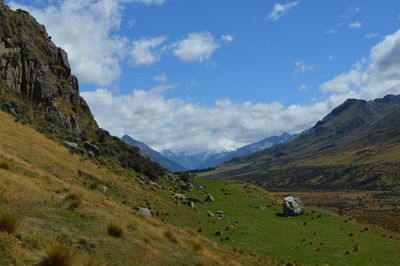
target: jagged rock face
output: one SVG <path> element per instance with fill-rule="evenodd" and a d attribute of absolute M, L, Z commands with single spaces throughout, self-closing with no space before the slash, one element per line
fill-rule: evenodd
<path fill-rule="evenodd" d="M 9 88 L 21 94 L 27 99 L 32 101 L 38 105 L 44 112 L 48 118 L 62 127 L 80 134 L 81 128 L 80 124 L 82 116 L 90 116 L 91 119 L 85 119 L 85 121 L 90 121 L 92 128 L 97 130 L 97 125 L 92 118 L 86 103 L 79 95 L 79 88 L 77 78 L 71 74 L 71 70 L 66 52 L 60 48 L 56 47 L 46 32 L 45 27 L 41 25 L 28 13 L 22 10 L 12 11 L 0 1 L 0 78 L 5 84 Z"/>

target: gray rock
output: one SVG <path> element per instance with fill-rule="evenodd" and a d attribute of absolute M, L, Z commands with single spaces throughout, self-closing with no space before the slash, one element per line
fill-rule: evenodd
<path fill-rule="evenodd" d="M 90 143 L 91 142 L 85 142 L 84 147 L 88 152 L 92 152 L 94 155 L 99 156 L 101 153 L 100 149 L 95 145 Z"/>
<path fill-rule="evenodd" d="M 178 193 L 174 194 L 174 199 L 182 201 L 186 201 L 186 196 L 182 194 Z"/>
<path fill-rule="evenodd" d="M 219 215 L 224 215 L 225 214 L 224 211 L 216 211 L 215 213 Z"/>
<path fill-rule="evenodd" d="M 106 186 L 102 185 L 101 187 L 101 191 L 102 191 L 104 195 L 109 196 L 111 195 L 111 190 Z"/>
<path fill-rule="evenodd" d="M 148 208 L 140 207 L 136 209 L 138 210 L 137 211 L 146 218 L 151 219 L 152 217 L 151 211 Z"/>
<path fill-rule="evenodd" d="M 157 182 L 150 181 L 150 185 L 151 185 L 159 189 L 162 189 L 162 186 L 156 183 Z"/>
<path fill-rule="evenodd" d="M 212 212 L 208 211 L 207 212 L 207 216 L 210 217 L 214 217 L 215 216 Z"/>
<path fill-rule="evenodd" d="M 212 195 L 210 194 L 208 194 L 205 200 L 207 202 L 214 202 L 214 199 Z"/>
<path fill-rule="evenodd" d="M 189 183 L 181 182 L 180 186 L 182 190 L 191 191 L 194 187 L 192 183 Z"/>
<path fill-rule="evenodd" d="M 70 148 L 77 149 L 79 148 L 77 143 L 74 142 L 64 141 L 64 144 L 68 147 Z"/>
<path fill-rule="evenodd" d="M 192 210 L 195 206 L 195 203 L 193 201 L 187 200 L 186 203 L 189 207 L 191 207 Z"/>
<path fill-rule="evenodd" d="M 289 217 L 297 216 L 303 214 L 304 212 L 304 207 L 301 201 L 298 197 L 290 196 L 284 198 L 283 209 L 283 215 Z"/>
<path fill-rule="evenodd" d="M 202 201 L 196 198 L 190 198 L 189 196 L 188 200 L 191 201 L 195 202 L 193 203 L 198 203 L 202 202 Z"/>

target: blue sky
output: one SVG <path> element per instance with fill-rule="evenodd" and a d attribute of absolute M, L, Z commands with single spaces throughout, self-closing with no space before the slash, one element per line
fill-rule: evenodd
<path fill-rule="evenodd" d="M 394 0 L 376 1 L 333 0 L 320 1 L 302 0 L 298 1 L 252 0 L 240 1 L 222 0 L 92 0 L 24 1 L 7 1 L 13 8 L 20 7 L 28 10 L 46 27 L 56 44 L 62 47 L 68 52 L 73 70 L 80 80 L 82 94 L 89 104 L 99 124 L 117 136 L 127 134 L 150 145 L 158 150 L 171 149 L 177 152 L 195 152 L 236 148 L 268 136 L 285 132 L 296 133 L 311 126 L 348 97 L 371 99 L 390 93 L 400 93 L 397 64 L 387 59 L 400 58 L 400 2 Z"/>

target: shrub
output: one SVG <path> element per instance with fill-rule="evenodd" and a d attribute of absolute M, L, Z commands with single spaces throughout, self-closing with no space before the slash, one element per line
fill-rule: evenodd
<path fill-rule="evenodd" d="M 70 248 L 62 246 L 56 246 L 51 248 L 47 251 L 47 255 L 46 257 L 42 263 L 43 266 L 71 266 L 73 262 L 73 254 Z"/>
<path fill-rule="evenodd" d="M 1 215 L 0 220 L 0 232 L 6 232 L 10 234 L 13 234 L 15 231 L 18 225 L 18 223 L 17 218 L 13 216 L 10 214 L 5 213 Z"/>
<path fill-rule="evenodd" d="M 65 200 L 69 202 L 70 204 L 69 208 L 72 210 L 73 210 L 80 207 L 82 203 L 82 199 L 83 195 L 81 194 L 75 193 L 73 193 L 66 196 Z"/>
<path fill-rule="evenodd" d="M 114 224 L 109 224 L 107 227 L 107 231 L 109 236 L 112 236 L 118 238 L 122 238 L 124 233 L 123 228 L 118 225 Z"/>
<path fill-rule="evenodd" d="M 0 165 L 0 169 L 8 170 L 10 167 L 8 163 L 6 162 L 1 162 Z"/>
<path fill-rule="evenodd" d="M 173 243 L 177 243 L 179 242 L 175 235 L 172 231 L 168 230 L 166 230 L 165 232 L 164 230 L 164 235 L 169 241 Z"/>

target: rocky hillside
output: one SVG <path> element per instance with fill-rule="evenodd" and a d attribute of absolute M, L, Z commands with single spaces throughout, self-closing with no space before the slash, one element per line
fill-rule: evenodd
<path fill-rule="evenodd" d="M 400 124 L 398 118 L 400 114 L 400 96 L 389 95 L 381 99 L 369 101 L 350 99 L 339 106 L 312 128 L 300 135 L 292 141 L 249 156 L 236 159 L 212 172 L 206 173 L 207 176 L 236 178 L 250 181 L 271 189 L 400 189 L 400 181 Z"/>
<path fill-rule="evenodd" d="M 33 125 L 36 129 L 52 138 L 64 143 L 74 152 L 89 156 L 103 164 L 107 164 L 111 161 L 117 161 L 125 167 L 145 174 L 154 179 L 164 175 L 165 171 L 161 167 L 142 156 L 138 149 L 133 148 L 125 144 L 117 138 L 113 137 L 106 131 L 99 128 L 83 98 L 79 94 L 79 86 L 77 78 L 73 75 L 68 60 L 67 53 L 52 42 L 43 25 L 38 24 L 36 20 L 28 13 L 22 10 L 12 11 L 1 0 L 0 5 L 0 105 L 1 109 L 11 114 L 19 121 Z"/>

